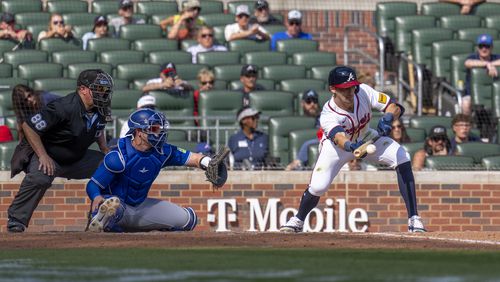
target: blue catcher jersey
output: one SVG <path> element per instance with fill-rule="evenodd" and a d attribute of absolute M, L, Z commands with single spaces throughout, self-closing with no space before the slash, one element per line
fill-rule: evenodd
<path fill-rule="evenodd" d="M 190 152 L 169 144 L 164 144 L 163 149 L 163 154 L 158 153 L 157 151 L 152 149 L 146 152 L 142 152 L 138 151 L 132 146 L 130 137 L 126 137 L 119 140 L 117 148 L 107 154 L 103 162 L 96 171 L 89 182 L 87 188 L 87 190 L 92 200 L 96 195 L 92 195 L 93 185 L 97 185 L 99 187 L 101 194 L 109 194 L 116 195 L 127 204 L 132 206 L 136 206 L 142 203 L 147 197 L 150 187 L 162 168 L 168 166 L 181 166 L 185 164 L 188 159 Z"/>

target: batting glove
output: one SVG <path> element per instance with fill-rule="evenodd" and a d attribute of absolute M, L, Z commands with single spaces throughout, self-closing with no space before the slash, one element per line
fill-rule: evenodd
<path fill-rule="evenodd" d="M 377 130 L 379 135 L 382 136 L 386 136 L 390 135 L 392 128 L 392 124 L 394 117 L 392 113 L 385 113 L 380 119 L 378 123 Z"/>
<path fill-rule="evenodd" d="M 346 141 L 344 144 L 344 150 L 348 152 L 353 152 L 363 144 L 365 143 L 363 141 L 359 141 L 355 143 L 349 142 L 351 141 Z"/>

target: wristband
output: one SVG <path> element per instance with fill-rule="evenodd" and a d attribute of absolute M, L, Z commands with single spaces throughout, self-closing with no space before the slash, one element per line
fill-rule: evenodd
<path fill-rule="evenodd" d="M 204 170 L 206 170 L 208 166 L 210 161 L 211 161 L 211 158 L 207 156 L 203 156 L 201 160 L 200 161 L 200 167 Z"/>
<path fill-rule="evenodd" d="M 351 148 L 349 147 L 353 144 L 352 143 L 351 141 L 346 141 L 344 144 L 344 150 L 348 152 L 352 152 Z"/>

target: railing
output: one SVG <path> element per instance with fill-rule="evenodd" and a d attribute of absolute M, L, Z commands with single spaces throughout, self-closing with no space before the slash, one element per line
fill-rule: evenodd
<path fill-rule="evenodd" d="M 438 90 L 438 115 L 441 116 L 442 114 L 442 101 L 444 93 L 444 89 L 450 92 L 456 96 L 457 100 L 458 106 L 455 107 L 455 113 L 461 113 L 462 111 L 462 90 L 460 90 L 454 87 L 450 84 L 447 82 L 443 81 L 439 83 Z"/>
<path fill-rule="evenodd" d="M 408 91 L 412 91 L 417 93 L 417 115 L 422 115 L 422 110 L 423 88 L 423 70 L 422 66 L 417 64 L 412 60 L 404 53 L 401 53 L 399 62 L 398 71 L 398 97 L 399 101 L 404 101 L 403 92 L 403 88 Z M 404 81 L 403 74 L 404 63 L 412 65 L 415 69 L 417 77 L 417 82 L 413 88 L 408 82 Z"/>

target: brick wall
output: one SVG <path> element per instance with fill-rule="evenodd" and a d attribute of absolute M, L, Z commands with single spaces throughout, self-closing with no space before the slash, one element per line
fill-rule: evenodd
<path fill-rule="evenodd" d="M 235 198 L 238 206 L 238 222 L 230 225 L 231 230 L 247 230 L 249 225 L 249 206 L 245 199 L 258 198 L 264 211 L 268 198 L 280 198 L 279 213 L 285 208 L 297 208 L 302 194 L 309 180 L 310 172 L 230 172 L 228 184 L 223 189 L 215 192 L 205 183 L 203 174 L 199 171 L 174 171 L 162 173 L 152 188 L 149 196 L 170 201 L 180 205 L 193 207 L 199 215 L 200 221 L 197 230 L 215 230 L 215 225 L 207 223 L 207 199 Z M 420 212 L 430 230 L 437 231 L 500 231 L 500 174 L 487 172 L 460 172 L 460 178 L 456 177 L 457 173 L 419 172 L 416 177 L 418 183 L 417 194 L 419 198 Z M 347 213 L 355 208 L 364 208 L 369 214 L 369 232 L 388 231 L 405 231 L 406 219 L 406 210 L 399 193 L 394 172 L 341 172 L 320 202 L 319 209 L 324 210 L 326 198 L 347 199 Z M 31 221 L 30 231 L 82 231 L 86 222 L 85 217 L 89 207 L 89 202 L 85 193 L 85 181 L 67 181 L 58 178 L 42 200 Z M 10 181 L 0 182 L 0 231 L 4 232 L 8 206 L 18 189 L 22 177 L 17 177 Z M 338 207 L 335 203 L 335 226 L 338 226 Z M 9 179 L 5 174 L 0 174 L 0 179 Z M 211 212 L 217 214 L 216 208 Z"/>

